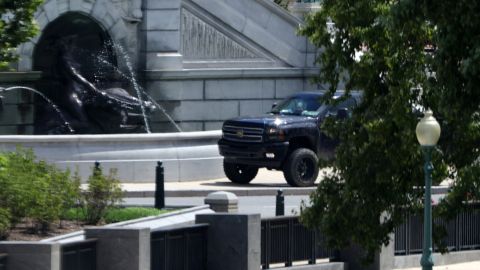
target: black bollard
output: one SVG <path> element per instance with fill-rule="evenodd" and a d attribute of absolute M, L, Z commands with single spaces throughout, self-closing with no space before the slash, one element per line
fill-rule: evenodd
<path fill-rule="evenodd" d="M 159 209 L 163 209 L 165 206 L 165 201 L 164 180 L 164 169 L 162 165 L 162 162 L 159 161 L 157 164 L 156 171 L 156 178 L 155 199 L 155 208 Z"/>
<path fill-rule="evenodd" d="M 94 168 L 92 173 L 93 175 L 97 175 L 101 174 L 100 162 L 99 161 L 95 161 L 94 164 Z"/>
<path fill-rule="evenodd" d="M 285 209 L 284 198 L 283 191 L 284 190 L 280 189 L 277 191 L 276 200 L 276 216 L 283 216 L 285 213 Z"/>

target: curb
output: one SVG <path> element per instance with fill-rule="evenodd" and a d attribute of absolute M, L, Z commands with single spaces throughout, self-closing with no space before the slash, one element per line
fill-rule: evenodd
<path fill-rule="evenodd" d="M 229 189 L 219 190 L 165 190 L 165 197 L 204 197 L 213 192 L 220 191 L 227 191 L 233 193 L 237 196 L 275 196 L 279 190 L 283 190 L 283 193 L 285 196 L 290 195 L 298 195 L 296 196 L 305 195 L 309 195 L 317 188 L 313 187 L 308 188 L 281 188 L 259 189 L 237 189 L 233 190 Z M 153 198 L 155 195 L 155 191 L 149 190 L 147 191 L 124 191 L 124 198 Z"/>
<path fill-rule="evenodd" d="M 278 190 L 282 190 L 285 197 L 286 196 L 302 196 L 309 195 L 316 190 L 316 187 L 299 188 L 291 187 L 272 187 L 268 188 L 264 187 L 260 188 L 256 187 L 251 187 L 253 188 L 236 189 L 227 188 L 223 189 L 203 189 L 165 190 L 165 197 L 206 197 L 210 193 L 218 191 L 225 191 L 233 193 L 237 196 L 273 196 L 277 195 Z M 134 191 L 130 191 L 126 190 L 124 193 L 124 198 L 155 198 L 155 190 Z M 448 187 L 439 186 L 435 187 L 432 187 L 432 194 L 444 194 L 448 193 Z"/>

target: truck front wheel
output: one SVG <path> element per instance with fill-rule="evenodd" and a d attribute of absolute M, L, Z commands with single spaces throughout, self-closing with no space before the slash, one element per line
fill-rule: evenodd
<path fill-rule="evenodd" d="M 302 187 L 313 186 L 317 178 L 319 171 L 318 162 L 318 158 L 316 154 L 312 150 L 305 148 L 300 148 L 295 150 L 290 154 L 285 163 L 283 169 L 284 176 L 288 184 L 292 186 L 298 187 Z"/>
<path fill-rule="evenodd" d="M 224 161 L 223 164 L 224 171 L 228 179 L 232 181 L 233 183 L 242 184 L 247 184 L 254 179 L 258 172 L 258 167 L 251 166 L 247 165 L 237 164 Z"/>

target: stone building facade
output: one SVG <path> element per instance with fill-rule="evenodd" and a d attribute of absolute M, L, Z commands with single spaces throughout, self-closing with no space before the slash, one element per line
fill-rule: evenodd
<path fill-rule="evenodd" d="M 302 21 L 269 0 L 46 0 L 35 15 L 41 31 L 41 35 L 18 48 L 21 59 L 18 65 L 18 71 L 35 71 L 35 55 L 42 55 L 38 43 L 46 28 L 64 15 L 80 14 L 96 23 L 113 42 L 121 45 L 132 62 L 140 83 L 146 90 L 163 108 L 152 115 L 151 122 L 153 132 L 177 131 L 168 118 L 167 114 L 185 131 L 194 131 L 219 129 L 223 120 L 235 116 L 268 112 L 273 103 L 295 92 L 302 91 L 321 90 L 322 86 L 309 82 L 318 72 L 314 64 L 317 50 L 303 37 L 297 36 L 296 31 Z M 117 52 L 119 68 L 123 68 L 121 54 Z"/>

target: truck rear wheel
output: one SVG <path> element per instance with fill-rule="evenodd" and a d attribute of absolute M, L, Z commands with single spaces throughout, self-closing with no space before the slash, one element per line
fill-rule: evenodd
<path fill-rule="evenodd" d="M 318 158 L 315 153 L 311 150 L 306 148 L 300 148 L 295 150 L 291 153 L 287 159 L 283 168 L 284 177 L 289 185 L 297 187 L 302 187 L 313 186 L 317 178 L 319 171 L 318 162 Z"/>
<path fill-rule="evenodd" d="M 228 179 L 232 181 L 233 183 L 242 184 L 247 184 L 253 180 L 257 174 L 258 172 L 258 167 L 250 166 L 249 165 L 237 164 L 224 161 L 223 164 L 224 171 Z"/>

